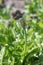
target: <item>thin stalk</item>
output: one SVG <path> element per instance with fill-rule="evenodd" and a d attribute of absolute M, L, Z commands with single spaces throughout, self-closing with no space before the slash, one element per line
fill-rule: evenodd
<path fill-rule="evenodd" d="M 26 28 L 24 31 L 25 43 L 24 52 L 25 50 L 25 54 L 26 56 L 27 48 L 27 37 Z"/>

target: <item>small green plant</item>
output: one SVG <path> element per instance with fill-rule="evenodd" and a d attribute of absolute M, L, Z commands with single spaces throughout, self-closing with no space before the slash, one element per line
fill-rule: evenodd
<path fill-rule="evenodd" d="M 39 0 L 38 1 L 36 0 L 31 0 L 31 3 L 29 4 L 26 3 L 25 7 L 26 9 L 25 8 L 25 13 L 22 18 L 22 20 L 18 21 L 17 21 L 12 18 L 10 18 L 10 12 L 11 8 L 10 11 L 8 7 L 7 10 L 7 12 L 5 8 L 0 9 L 0 65 L 43 65 L 43 9 L 40 5 Z"/>

